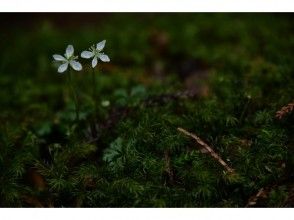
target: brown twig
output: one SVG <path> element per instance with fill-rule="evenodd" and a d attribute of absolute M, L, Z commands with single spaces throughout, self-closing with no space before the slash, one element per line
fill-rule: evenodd
<path fill-rule="evenodd" d="M 251 197 L 250 198 L 246 206 L 246 207 L 250 207 L 256 205 L 257 202 L 260 198 L 265 196 L 265 190 L 266 189 L 262 188 L 257 192 L 257 194 Z"/>
<path fill-rule="evenodd" d="M 270 193 L 274 190 L 281 186 L 286 186 L 288 190 L 288 196 L 284 201 L 281 206 L 282 207 L 289 207 L 287 206 L 293 207 L 294 189 L 293 180 L 293 176 L 285 176 L 283 177 L 277 181 L 275 181 L 275 183 L 264 186 L 258 190 L 258 192 L 250 197 L 248 200 L 246 207 L 252 207 L 258 205 L 263 205 L 261 204 L 262 202 L 264 203 L 266 198 L 268 198 Z"/>
<path fill-rule="evenodd" d="M 288 105 L 284 106 L 278 111 L 277 111 L 275 116 L 277 117 L 275 118 L 281 119 L 286 116 L 286 115 L 294 110 L 294 103 L 289 103 Z"/>
<path fill-rule="evenodd" d="M 197 143 L 202 147 L 216 160 L 230 173 L 233 173 L 234 171 L 233 169 L 229 167 L 229 166 L 214 150 L 203 141 L 196 135 L 185 130 L 186 129 L 181 128 L 177 128 L 177 130 L 181 132 L 190 137 L 191 137 L 196 140 Z"/>

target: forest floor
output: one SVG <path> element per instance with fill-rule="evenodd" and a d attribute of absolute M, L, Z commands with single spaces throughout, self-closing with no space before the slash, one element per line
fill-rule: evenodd
<path fill-rule="evenodd" d="M 294 207 L 294 125 L 293 121 L 294 99 L 294 32 L 292 15 L 266 14 L 117 14 L 79 18 L 83 15 L 72 14 L 61 23 L 60 19 L 39 20 L 31 26 L 16 22 L 15 26 L 5 26 L 6 31 L 0 33 L 2 41 L 0 59 L 0 207 Z M 52 54 L 63 54 L 67 45 L 73 44 L 76 54 L 105 39 L 107 43 L 103 51 L 111 58 L 109 63 L 98 62 L 93 78 L 90 60 L 80 59 L 84 69 L 80 72 L 71 72 L 79 109 L 79 116 L 77 120 L 75 102 L 66 82 L 70 72 L 58 73 Z"/>

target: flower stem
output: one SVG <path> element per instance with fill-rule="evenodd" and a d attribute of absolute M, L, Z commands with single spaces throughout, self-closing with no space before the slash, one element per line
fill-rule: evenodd
<path fill-rule="evenodd" d="M 96 122 L 96 116 L 98 108 L 97 104 L 96 89 L 96 80 L 95 71 L 93 67 L 92 70 L 92 81 L 93 91 L 91 92 L 93 92 L 92 96 L 93 94 L 94 108 L 94 119 Z"/>
<path fill-rule="evenodd" d="M 94 108 L 93 119 L 90 123 L 91 133 L 94 140 L 97 140 L 97 129 L 96 125 L 97 121 L 97 112 L 98 108 L 97 104 L 96 87 L 96 80 L 95 71 L 93 67 L 92 72 L 92 96 L 94 104 Z"/>
<path fill-rule="evenodd" d="M 76 92 L 73 86 L 72 79 L 72 72 L 70 69 L 68 76 L 68 84 L 69 88 L 71 91 L 74 101 L 75 105 L 76 119 L 77 123 L 79 120 L 79 106 Z"/>

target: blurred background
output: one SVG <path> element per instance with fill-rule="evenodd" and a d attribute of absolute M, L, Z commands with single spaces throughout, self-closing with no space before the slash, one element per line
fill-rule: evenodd
<path fill-rule="evenodd" d="M 47 14 L 37 13 L 0 14 L 0 23 L 3 30 L 0 34 L 1 40 L 0 62 L 1 92 L 2 108 L 6 98 L 10 106 L 18 99 L 16 87 L 20 89 L 27 83 L 38 82 L 35 86 L 40 83 L 49 86 L 51 81 L 60 82 L 61 78 L 52 62 L 52 54 L 63 54 L 67 44 L 74 44 L 76 55 L 103 39 L 107 40 L 105 51 L 111 58 L 111 63 L 102 65 L 101 72 L 115 72 L 123 76 L 135 72 L 134 77 L 139 79 L 145 84 L 150 80 L 165 80 L 167 76 L 173 76 L 182 82 L 186 88 L 194 90 L 204 94 L 208 93 L 200 81 L 206 80 L 207 76 L 215 70 L 233 72 L 237 74 L 245 69 L 252 63 L 266 62 L 277 63 L 281 62 L 286 65 L 292 61 L 287 60 L 293 48 L 293 25 L 291 21 L 291 14 L 215 14 L 203 13 L 193 14 L 185 13 L 166 14 L 146 13 L 139 14 L 133 13 L 57 13 Z M 88 62 L 82 59 L 83 64 Z"/>

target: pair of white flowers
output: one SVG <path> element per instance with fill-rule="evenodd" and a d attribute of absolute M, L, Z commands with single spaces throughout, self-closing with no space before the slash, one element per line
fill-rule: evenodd
<path fill-rule="evenodd" d="M 82 66 L 80 62 L 77 61 L 78 57 L 79 56 L 74 56 L 74 49 L 72 45 L 68 45 L 65 52 L 64 56 L 58 54 L 54 54 L 53 57 L 55 61 L 58 61 L 63 63 L 58 67 L 58 72 L 61 73 L 65 72 L 68 68 L 68 66 L 71 66 L 74 70 L 78 71 L 82 71 Z M 105 46 L 106 40 L 100 41 L 102 42 L 97 43 L 96 48 L 95 45 L 94 45 L 90 47 L 89 51 L 84 51 L 81 53 L 81 57 L 87 59 L 93 58 L 92 61 L 92 67 L 95 68 L 97 64 L 99 59 L 104 62 L 109 62 L 110 60 L 108 56 L 102 52 Z"/>

